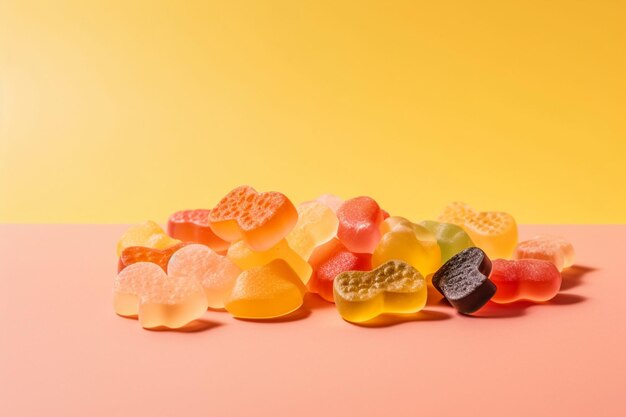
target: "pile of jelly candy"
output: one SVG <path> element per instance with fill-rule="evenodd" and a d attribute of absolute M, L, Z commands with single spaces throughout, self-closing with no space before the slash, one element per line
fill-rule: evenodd
<path fill-rule="evenodd" d="M 137 317 L 144 328 L 164 327 L 179 328 L 202 316 L 207 309 L 223 309 L 237 318 L 263 320 L 287 315 L 302 307 L 305 293 L 312 292 L 334 305 L 342 318 L 350 322 L 363 322 L 385 313 L 412 314 L 426 306 L 429 285 L 433 287 L 461 314 L 474 314 L 489 301 L 502 304 L 524 299 L 539 302 L 550 300 L 560 291 L 562 269 L 572 266 L 574 255 L 572 245 L 560 237 L 542 235 L 518 244 L 517 224 L 510 214 L 499 212 L 480 212 L 460 202 L 448 205 L 436 221 L 430 220 L 415 223 L 403 217 L 391 216 L 371 197 L 358 197 L 347 200 L 328 194 L 296 206 L 283 194 L 276 192 L 258 192 L 250 186 L 241 186 L 231 191 L 212 209 L 178 211 L 170 216 L 166 232 L 157 224 L 151 221 L 130 228 L 118 242 L 118 272 L 114 285 L 114 310 L 120 316 Z"/>

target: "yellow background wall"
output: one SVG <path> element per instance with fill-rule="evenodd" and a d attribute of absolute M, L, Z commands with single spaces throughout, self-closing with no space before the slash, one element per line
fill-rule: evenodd
<path fill-rule="evenodd" d="M 262 190 L 280 190 L 298 202 L 328 191 L 347 197 L 364 194 L 374 196 L 386 210 L 417 219 L 434 217 L 447 202 L 460 199 L 481 208 L 511 211 L 522 223 L 626 223 L 625 173 L 626 137 L 626 1 L 382 1 L 378 2 L 298 1 L 0 1 L 0 6 L 0 222 L 134 222 L 149 218 L 163 222 L 172 210 L 211 206 L 228 190 L 244 182 Z"/>

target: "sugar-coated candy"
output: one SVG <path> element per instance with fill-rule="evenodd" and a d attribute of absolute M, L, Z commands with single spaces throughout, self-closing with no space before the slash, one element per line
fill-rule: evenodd
<path fill-rule="evenodd" d="M 178 250 L 189 243 L 182 242 L 163 250 L 150 248 L 141 246 L 133 246 L 125 248 L 120 255 L 118 262 L 118 273 L 131 264 L 139 262 L 151 262 L 157 264 L 166 272 L 168 263 L 172 255 Z"/>
<path fill-rule="evenodd" d="M 316 201 L 312 201 L 300 204 L 297 208 L 298 214 L 298 220 L 295 226 L 286 237 L 287 242 L 292 249 L 305 260 L 308 260 L 311 254 L 316 247 L 332 239 L 336 234 L 338 226 L 338 220 L 336 215 L 328 206 Z"/>
<path fill-rule="evenodd" d="M 336 214 L 338 210 L 341 205 L 345 202 L 339 197 L 333 194 L 323 194 L 318 197 L 315 201 L 316 201 L 328 207 Z"/>
<path fill-rule="evenodd" d="M 470 314 L 478 310 L 492 298 L 496 291 L 496 285 L 488 278 L 492 268 L 490 258 L 479 248 L 474 247 L 463 250 L 451 258 L 431 277 L 433 285 L 460 313 Z"/>
<path fill-rule="evenodd" d="M 464 203 L 455 202 L 447 206 L 437 220 L 442 222 L 455 224 L 461 227 L 467 232 L 474 244 L 484 250 L 487 255 L 492 258 L 510 258 L 517 243 L 518 237 L 517 225 L 514 219 L 510 214 L 502 212 L 479 212 Z"/>
<path fill-rule="evenodd" d="M 191 242 L 203 244 L 220 253 L 226 252 L 230 243 L 217 236 L 209 226 L 209 219 L 210 210 L 204 209 L 197 209 L 195 210 L 184 210 L 173 213 L 169 218 L 167 229 L 169 235 L 174 238 L 186 242 Z"/>
<path fill-rule="evenodd" d="M 229 242 L 233 242 L 242 239 L 254 250 L 261 251 L 271 248 L 287 235 L 296 224 L 298 216 L 296 209 L 292 203 L 284 194 L 276 192 L 268 192 L 258 193 L 254 188 L 247 186 L 240 186 L 227 194 L 209 214 L 209 221 L 211 228 L 217 236 Z"/>
<path fill-rule="evenodd" d="M 171 258 L 168 265 L 168 273 L 171 275 L 181 275 L 194 278 L 201 284 L 206 296 L 208 307 L 217 309 L 224 308 L 225 301 L 229 295 L 231 291 L 237 276 L 241 273 L 241 269 L 234 264 L 230 259 L 223 255 L 217 253 L 208 247 L 202 244 L 190 244 L 175 252 Z"/>
<path fill-rule="evenodd" d="M 497 286 L 497 290 L 491 301 L 498 303 L 508 303 L 523 299 L 534 301 L 547 301 L 555 297 L 559 291 L 562 281 L 561 274 L 553 263 L 545 260 L 529 259 L 513 260 L 495 259 L 493 263 L 490 279 Z"/>
<path fill-rule="evenodd" d="M 361 196 L 346 201 L 338 208 L 337 215 L 339 222 L 337 236 L 350 251 L 361 253 L 372 253 L 376 247 L 381 236 L 379 228 L 383 218 L 383 212 L 375 201 L 369 197 Z"/>
<path fill-rule="evenodd" d="M 159 225 L 152 221 L 148 221 L 142 224 L 133 226 L 124 233 L 118 242 L 117 247 L 117 256 L 119 257 L 125 248 L 133 246 L 140 246 L 158 249 L 165 249 L 180 243 L 180 240 L 174 239 L 167 235 Z"/>
<path fill-rule="evenodd" d="M 167 275 L 159 265 L 149 262 L 139 262 L 130 265 L 121 271 L 117 276 L 114 286 L 114 307 L 117 314 L 124 316 L 138 316 L 140 324 L 145 328 L 151 328 L 163 326 L 171 328 L 179 328 L 202 316 L 207 308 L 207 301 L 201 285 L 195 278 L 182 275 Z"/>
<path fill-rule="evenodd" d="M 557 236 L 543 235 L 538 235 L 529 240 L 524 241 L 519 243 L 516 248 L 514 254 L 514 259 L 536 259 L 549 261 L 553 263 L 557 268 L 560 271 L 573 265 L 574 261 L 574 251 L 573 246 L 569 242 L 562 238 Z"/>
<path fill-rule="evenodd" d="M 308 288 L 311 292 L 319 294 L 324 299 L 331 302 L 334 302 L 333 287 L 333 283 L 336 276 L 341 273 L 347 271 L 366 271 L 371 269 L 371 259 L 372 255 L 367 253 L 354 253 L 349 251 L 338 239 L 334 238 L 328 242 L 316 248 L 308 260 L 313 269 L 311 278 L 308 283 Z"/>
<path fill-rule="evenodd" d="M 286 315 L 298 309 L 302 304 L 306 288 L 298 276 L 288 264 L 283 259 L 276 259 L 267 264 L 246 270 L 238 276 L 232 291 L 225 304 L 225 309 L 235 317 L 253 319 L 266 319 Z"/>
<path fill-rule="evenodd" d="M 420 272 L 407 263 L 397 260 L 392 260 L 371 271 L 364 272 L 358 271 L 349 271 L 339 274 L 334 281 L 334 299 L 339 313 L 346 320 L 352 322 L 361 322 L 369 320 L 383 313 L 416 313 L 425 306 L 427 295 L 427 285 L 425 279 Z"/>
<path fill-rule="evenodd" d="M 427 229 L 434 234 L 441 251 L 441 262 L 445 263 L 453 256 L 465 249 L 475 246 L 468 234 L 459 226 L 449 223 L 443 223 L 435 221 L 423 221 L 418 224 Z"/>
<path fill-rule="evenodd" d="M 435 272 L 441 266 L 441 252 L 435 235 L 423 226 L 415 224 L 402 217 L 397 216 L 393 216 L 384 220 L 379 228 L 382 236 L 372 255 L 372 266 L 376 267 L 392 259 L 401 260 L 407 262 L 425 276 Z"/>
<path fill-rule="evenodd" d="M 284 238 L 274 246 L 264 251 L 254 251 L 243 241 L 239 241 L 232 244 L 227 253 L 228 258 L 240 268 L 246 270 L 267 264 L 276 259 L 283 259 L 299 277 L 305 285 L 309 280 L 312 272 L 312 266 L 308 263 L 290 247 Z"/>

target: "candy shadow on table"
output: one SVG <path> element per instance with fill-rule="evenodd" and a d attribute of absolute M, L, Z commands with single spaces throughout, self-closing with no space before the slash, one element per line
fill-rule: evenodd
<path fill-rule="evenodd" d="M 170 332 L 189 333 L 193 333 L 200 332 L 212 329 L 224 325 L 221 323 L 204 319 L 197 319 L 180 328 L 174 329 L 164 327 L 160 327 L 145 329 L 146 330 L 158 332 Z"/>
<path fill-rule="evenodd" d="M 450 314 L 439 311 L 431 310 L 422 310 L 414 314 L 383 314 L 366 322 L 356 323 L 350 323 L 360 327 L 373 328 L 389 327 L 405 323 L 416 322 L 423 322 L 447 320 L 453 318 Z"/>
<path fill-rule="evenodd" d="M 523 316 L 527 313 L 527 309 L 532 307 L 543 308 L 547 308 L 551 306 L 565 306 L 577 304 L 584 302 L 587 298 L 576 294 L 560 293 L 551 300 L 544 302 L 533 302 L 523 300 L 506 304 L 498 304 L 493 302 L 489 302 L 482 308 L 478 311 L 470 315 L 465 315 L 465 317 L 474 318 L 511 318 Z"/>
<path fill-rule="evenodd" d="M 571 267 L 563 270 L 561 274 L 563 279 L 561 286 L 561 291 L 572 289 L 581 285 L 584 277 L 587 273 L 593 272 L 597 270 L 597 268 L 580 265 L 575 265 Z"/>

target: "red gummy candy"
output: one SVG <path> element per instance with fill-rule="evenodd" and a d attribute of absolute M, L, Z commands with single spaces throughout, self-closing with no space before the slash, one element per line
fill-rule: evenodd
<path fill-rule="evenodd" d="M 337 212 L 337 216 L 339 221 L 337 236 L 341 241 L 350 251 L 360 253 L 373 253 L 381 237 L 379 227 L 384 219 L 384 213 L 376 202 L 371 197 L 357 197 L 346 201 L 341 205 Z"/>
<path fill-rule="evenodd" d="M 183 242 L 162 250 L 140 246 L 133 246 L 125 248 L 121 254 L 118 263 L 118 273 L 128 266 L 138 262 L 150 262 L 159 265 L 167 274 L 167 265 L 172 255 L 178 250 L 189 243 Z"/>
<path fill-rule="evenodd" d="M 193 242 L 203 244 L 209 247 L 215 251 L 222 254 L 226 252 L 230 244 L 216 235 L 209 226 L 209 220 L 210 210 L 206 209 L 198 209 L 194 210 L 187 210 L 179 211 L 171 215 L 168 222 L 168 233 L 171 237 L 186 242 Z"/>
<path fill-rule="evenodd" d="M 491 301 L 498 303 L 510 303 L 522 299 L 534 301 L 546 301 L 551 299 L 556 296 L 560 288 L 562 279 L 561 275 L 555 265 L 548 261 L 531 259 L 513 260 L 496 259 L 492 263 L 492 269 L 489 279 L 497 286 L 497 290 Z"/>

